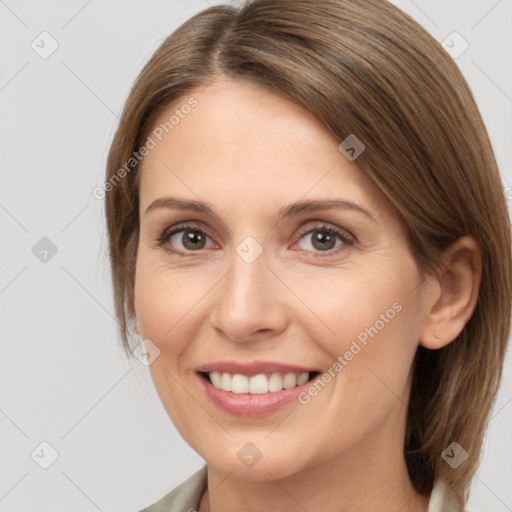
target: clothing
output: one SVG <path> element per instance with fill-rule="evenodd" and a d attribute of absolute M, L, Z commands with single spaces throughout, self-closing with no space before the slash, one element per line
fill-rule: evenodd
<path fill-rule="evenodd" d="M 162 498 L 157 502 L 141 511 L 142 512 L 196 512 L 199 507 L 200 500 L 207 487 L 207 469 L 205 464 L 202 468 L 173 490 Z M 430 499 L 428 512 L 470 512 L 468 511 L 461 511 L 454 494 L 443 482 L 437 482 L 433 489 Z"/>

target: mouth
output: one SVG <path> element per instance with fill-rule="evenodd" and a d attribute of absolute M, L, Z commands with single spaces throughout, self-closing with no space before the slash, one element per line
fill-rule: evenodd
<path fill-rule="evenodd" d="M 213 405 L 222 411 L 234 416 L 256 418 L 269 415 L 292 403 L 299 404 L 299 395 L 302 393 L 320 377 L 320 372 L 315 370 L 306 372 L 304 368 L 288 367 L 285 372 L 283 367 L 270 366 L 264 369 L 259 365 L 258 369 L 245 367 L 241 371 L 239 364 L 236 369 L 224 364 L 224 368 L 213 369 L 209 368 L 196 371 L 197 380 L 200 386 Z M 237 373 L 244 370 L 246 373 Z"/>
<path fill-rule="evenodd" d="M 234 394 L 248 394 L 257 395 L 278 393 L 284 390 L 292 389 L 306 384 L 318 376 L 320 371 L 298 372 L 275 372 L 261 373 L 251 376 L 240 373 L 233 373 L 216 371 L 208 372 L 198 371 L 200 377 L 215 388 L 227 392 Z"/>

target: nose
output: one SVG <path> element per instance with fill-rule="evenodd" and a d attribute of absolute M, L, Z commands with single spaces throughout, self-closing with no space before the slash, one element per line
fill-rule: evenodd
<path fill-rule="evenodd" d="M 267 339 L 285 330 L 289 319 L 287 313 L 290 309 L 286 307 L 286 288 L 276 275 L 275 270 L 271 269 L 264 252 L 252 262 L 247 261 L 234 251 L 230 269 L 219 283 L 215 300 L 215 304 L 212 310 L 210 320 L 214 328 L 226 338 L 232 341 L 241 343 Z"/>

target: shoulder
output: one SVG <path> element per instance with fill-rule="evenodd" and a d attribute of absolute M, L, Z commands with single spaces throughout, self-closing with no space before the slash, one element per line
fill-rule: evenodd
<path fill-rule="evenodd" d="M 434 486 L 430 498 L 428 512 L 471 512 L 467 509 L 463 509 L 460 504 L 453 490 L 449 488 L 444 481 L 438 481 Z"/>
<path fill-rule="evenodd" d="M 192 512 L 197 510 L 202 495 L 207 486 L 207 473 L 206 464 L 203 467 L 174 489 L 163 497 L 157 502 L 140 511 L 141 512 Z"/>

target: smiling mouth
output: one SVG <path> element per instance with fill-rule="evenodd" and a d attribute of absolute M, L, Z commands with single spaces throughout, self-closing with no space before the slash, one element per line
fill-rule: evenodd
<path fill-rule="evenodd" d="M 237 394 L 270 394 L 300 386 L 308 382 L 318 376 L 321 372 L 315 371 L 296 373 L 280 373 L 276 372 L 272 373 L 261 373 L 253 376 L 249 376 L 237 373 L 219 372 L 215 371 L 211 372 L 201 372 L 200 370 L 199 374 L 202 378 L 217 389 Z"/>

